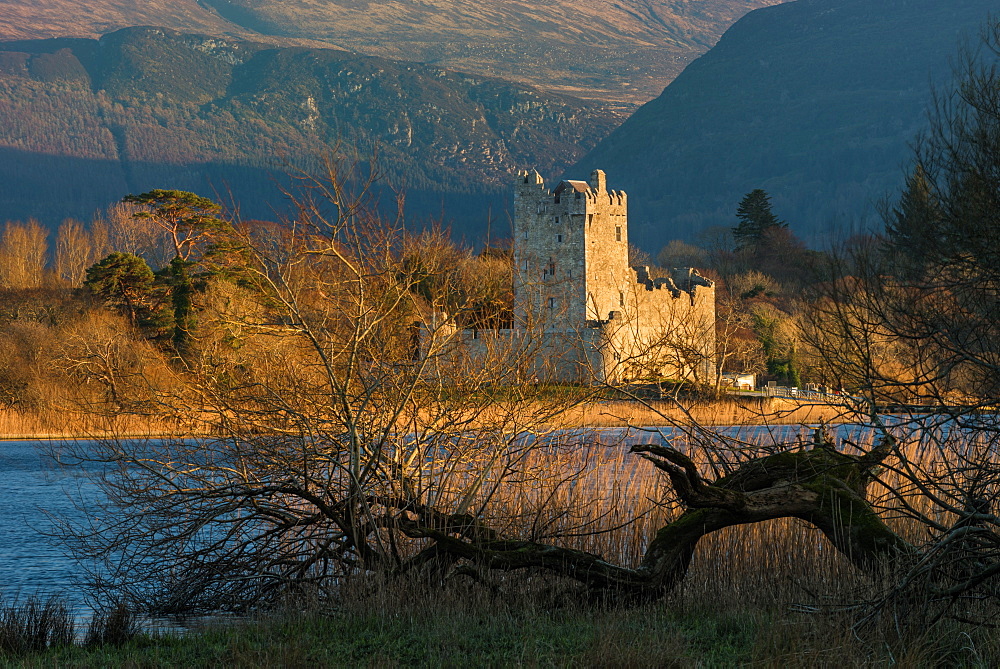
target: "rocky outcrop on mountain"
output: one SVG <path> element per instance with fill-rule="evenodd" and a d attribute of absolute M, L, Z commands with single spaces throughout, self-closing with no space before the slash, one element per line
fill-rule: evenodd
<path fill-rule="evenodd" d="M 261 188 L 276 196 L 267 176 L 291 166 L 308 166 L 314 158 L 338 146 L 378 153 L 391 183 L 426 195 L 435 214 L 442 212 L 442 199 L 469 193 L 505 193 L 509 173 L 518 166 L 532 165 L 553 174 L 577 160 L 622 119 L 604 106 L 499 80 L 416 63 L 366 57 L 339 50 L 296 47 L 288 48 L 154 28 L 129 28 L 93 40 L 77 39 L 16 42 L 0 46 L 0 172 L 9 178 L 0 199 L 7 218 L 79 216 L 122 195 L 155 187 L 227 191 L 248 210 L 266 210 Z M 491 207 L 489 202 L 475 201 L 479 217 Z M 62 195 L 50 193 L 52 183 L 62 183 Z M 444 206 L 446 216 L 461 216 Z"/>

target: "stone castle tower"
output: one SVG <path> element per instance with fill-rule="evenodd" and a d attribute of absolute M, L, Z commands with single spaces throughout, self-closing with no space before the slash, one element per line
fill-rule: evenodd
<path fill-rule="evenodd" d="M 574 328 L 609 319 L 609 315 L 625 306 L 631 271 L 628 264 L 627 197 L 625 193 L 607 190 L 605 172 L 598 170 L 592 173 L 590 181 L 563 181 L 550 193 L 538 172 L 524 173 L 518 180 L 514 195 L 515 320 L 524 323 L 541 319 L 549 328 Z"/>
<path fill-rule="evenodd" d="M 458 329 L 444 314 L 442 322 L 421 323 L 420 356 L 428 356 L 433 348 L 443 361 L 518 369 L 522 377 L 549 382 L 614 383 L 668 379 L 712 382 L 715 350 L 715 286 L 691 268 L 676 268 L 655 277 L 648 267 L 629 267 L 626 194 L 608 189 L 604 172 L 596 170 L 588 181 L 565 180 L 549 191 L 538 172 L 525 172 L 517 176 L 514 195 L 513 320 L 511 329 Z"/>
<path fill-rule="evenodd" d="M 581 379 L 587 376 L 604 381 L 662 376 L 703 380 L 709 374 L 715 346 L 714 285 L 690 268 L 673 269 L 668 276 L 652 278 L 647 267 L 629 267 L 626 193 L 607 189 L 605 172 L 595 169 L 588 182 L 564 180 L 550 191 L 537 171 L 520 173 L 514 191 L 514 327 L 551 332 L 548 355 L 563 362 L 557 377 Z M 567 346 L 555 341 L 577 341 L 576 354 L 558 352 Z"/>

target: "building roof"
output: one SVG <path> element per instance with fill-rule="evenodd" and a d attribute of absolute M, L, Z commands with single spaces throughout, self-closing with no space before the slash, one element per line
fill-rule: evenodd
<path fill-rule="evenodd" d="M 590 184 L 586 181 L 570 180 L 564 180 L 559 183 L 554 192 L 555 194 L 559 194 L 567 190 L 573 190 L 577 192 L 588 192 L 591 188 Z"/>

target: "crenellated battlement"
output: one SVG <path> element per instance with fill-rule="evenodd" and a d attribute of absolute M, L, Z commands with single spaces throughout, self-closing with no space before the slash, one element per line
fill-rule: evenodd
<path fill-rule="evenodd" d="M 547 188 L 544 180 L 536 170 L 520 172 L 515 185 L 515 197 L 530 197 L 534 199 L 549 199 L 552 204 L 568 204 L 576 202 L 583 202 L 589 208 L 604 206 L 627 207 L 627 195 L 624 191 L 606 190 L 606 178 L 602 170 L 595 170 L 590 181 L 563 180 L 552 190 Z"/>

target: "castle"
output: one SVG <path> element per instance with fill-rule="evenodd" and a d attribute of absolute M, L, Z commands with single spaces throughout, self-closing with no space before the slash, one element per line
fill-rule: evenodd
<path fill-rule="evenodd" d="M 674 269 L 667 276 L 653 277 L 648 267 L 630 267 L 627 222 L 627 197 L 624 192 L 607 190 L 605 172 L 596 169 L 589 182 L 564 180 L 550 191 L 537 171 L 518 175 L 514 195 L 513 247 L 514 277 L 513 327 L 508 330 L 464 330 L 460 337 L 470 357 L 486 359 L 502 345 L 519 352 L 518 361 L 528 360 L 529 375 L 544 381 L 598 383 L 667 379 L 707 382 L 714 381 L 715 325 L 715 291 L 713 283 L 690 268 Z"/>

